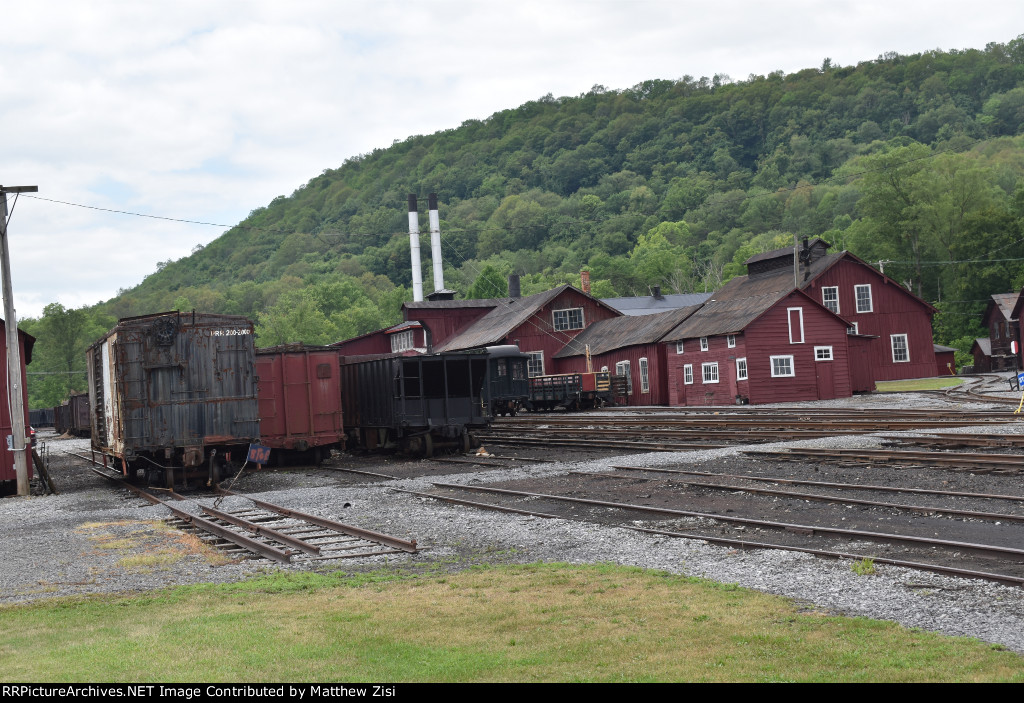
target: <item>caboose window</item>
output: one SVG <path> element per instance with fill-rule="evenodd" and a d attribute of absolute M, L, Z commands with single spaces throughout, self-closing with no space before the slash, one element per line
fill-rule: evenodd
<path fill-rule="evenodd" d="M 556 331 L 577 330 L 584 328 L 584 321 L 583 308 L 573 308 L 553 311 L 553 326 Z"/>

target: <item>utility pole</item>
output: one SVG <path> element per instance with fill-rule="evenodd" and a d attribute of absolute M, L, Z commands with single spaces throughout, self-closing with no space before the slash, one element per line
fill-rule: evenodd
<path fill-rule="evenodd" d="M 7 193 L 38 192 L 38 186 L 28 186 L 6 187 L 0 185 L 0 272 L 2 276 L 4 311 L 6 331 L 9 405 L 10 409 L 12 430 L 11 440 L 17 481 L 17 495 L 28 496 L 30 492 L 28 475 L 29 459 L 26 443 L 25 411 L 21 371 L 22 365 L 16 315 L 14 307 L 9 259 Z"/>

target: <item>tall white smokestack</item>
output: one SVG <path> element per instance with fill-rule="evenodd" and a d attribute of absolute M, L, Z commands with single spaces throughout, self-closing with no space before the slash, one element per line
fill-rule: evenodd
<path fill-rule="evenodd" d="M 436 193 L 430 193 L 428 197 L 429 215 L 429 221 L 433 268 L 434 291 L 439 291 L 444 290 L 444 283 L 441 252 L 441 245 L 439 225 L 439 217 Z"/>
<path fill-rule="evenodd" d="M 415 194 L 409 194 L 408 199 L 408 212 L 413 288 L 413 302 L 423 302 L 423 288 L 421 267 L 417 199 Z"/>

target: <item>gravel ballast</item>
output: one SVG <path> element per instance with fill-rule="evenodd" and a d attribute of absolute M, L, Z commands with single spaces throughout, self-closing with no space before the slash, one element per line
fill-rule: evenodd
<path fill-rule="evenodd" d="M 390 555 L 351 561 L 298 563 L 283 566 L 253 558 L 215 567 L 203 554 L 193 553 L 161 563 L 130 558 L 172 550 L 181 535 L 158 525 L 168 514 L 164 508 L 143 503 L 61 456 L 62 451 L 87 450 L 89 440 L 60 440 L 50 436 L 47 443 L 60 496 L 0 499 L 0 530 L 8 537 L 0 573 L 0 603 L 21 603 L 69 595 L 139 592 L 173 585 L 238 581 L 266 571 L 312 569 L 368 570 L 386 565 L 411 566 L 441 561 L 454 567 L 485 562 L 610 562 L 696 576 L 790 597 L 813 608 L 898 622 L 905 626 L 976 638 L 1024 653 L 1024 589 L 883 565 L 871 576 L 854 574 L 849 561 L 836 561 L 788 551 L 740 551 L 694 540 L 674 539 L 590 523 L 512 515 L 460 507 L 391 490 L 428 491 L 434 481 L 463 484 L 560 475 L 570 470 L 603 471 L 615 464 L 655 466 L 684 462 L 695 465 L 738 454 L 740 448 L 609 457 L 578 462 L 560 461 L 499 471 L 436 470 L 428 477 L 384 481 L 322 472 L 243 476 L 235 490 L 306 512 L 417 541 L 422 551 L 415 555 Z M 937 405 L 935 397 L 905 396 L 871 396 L 849 402 L 902 407 Z M 790 443 L 818 447 L 873 446 L 878 438 L 845 436 Z M 230 497 L 222 508 L 245 504 L 245 498 Z M 197 514 L 193 500 L 184 502 L 183 508 Z M 989 428 L 962 428 L 963 432 L 993 431 Z M 345 465 L 357 469 L 359 460 L 346 460 Z M 997 431 L 1020 432 L 1016 424 Z"/>

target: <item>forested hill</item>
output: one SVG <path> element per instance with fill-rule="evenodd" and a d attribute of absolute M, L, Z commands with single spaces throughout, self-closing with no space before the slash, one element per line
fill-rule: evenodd
<path fill-rule="evenodd" d="M 426 230 L 425 195 L 435 191 L 440 199 L 446 284 L 466 297 L 497 296 L 507 272 L 523 273 L 524 295 L 579 278 L 580 269 L 589 268 L 598 296 L 646 294 L 652 284 L 677 292 L 713 289 L 737 273 L 751 254 L 791 243 L 794 235 L 820 236 L 871 261 L 886 260 L 885 271 L 938 305 L 937 340 L 949 343 L 976 334 L 976 317 L 989 295 L 1022 285 L 1024 192 L 1024 35 L 1016 40 L 975 50 L 884 56 L 846 68 L 824 63 L 797 73 L 650 81 L 620 91 L 597 86 L 579 97 L 546 97 L 436 134 L 411 137 L 324 171 L 287 197 L 280 196 L 208 246 L 179 261 L 166 262 L 141 284 L 89 312 L 113 318 L 176 308 L 243 314 L 257 319 L 261 345 L 298 340 L 319 344 L 365 332 L 397 320 L 399 303 L 411 298 L 406 195 L 421 195 L 422 229 Z M 429 241 L 423 237 L 424 278 L 430 291 Z"/>

